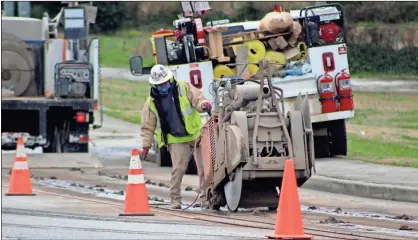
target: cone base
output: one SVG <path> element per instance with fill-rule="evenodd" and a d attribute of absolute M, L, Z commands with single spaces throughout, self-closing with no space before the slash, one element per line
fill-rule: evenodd
<path fill-rule="evenodd" d="M 120 216 L 154 216 L 154 213 L 122 213 L 120 214 L 118 215 Z"/>
<path fill-rule="evenodd" d="M 26 193 L 28 194 L 24 193 L 6 193 L 5 196 L 34 196 L 37 194 L 30 193 Z"/>
<path fill-rule="evenodd" d="M 310 235 L 266 235 L 264 236 L 270 239 L 296 239 L 300 240 L 311 239 L 314 237 Z"/>

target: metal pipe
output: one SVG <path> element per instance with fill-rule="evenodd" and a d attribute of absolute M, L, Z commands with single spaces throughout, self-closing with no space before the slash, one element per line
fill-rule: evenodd
<path fill-rule="evenodd" d="M 245 85 L 239 85 L 235 86 L 236 95 L 237 94 L 238 94 L 246 101 L 256 101 L 258 98 L 259 93 L 260 89 L 260 86 L 255 84 L 247 84 Z M 263 92 L 262 99 L 270 97 L 270 90 L 267 86 L 263 86 L 262 91 Z"/>

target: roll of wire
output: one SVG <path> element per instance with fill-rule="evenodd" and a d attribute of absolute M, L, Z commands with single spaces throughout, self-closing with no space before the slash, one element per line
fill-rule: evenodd
<path fill-rule="evenodd" d="M 307 53 L 307 47 L 305 43 L 303 42 L 299 42 L 297 45 L 297 49 L 298 49 L 300 53 L 295 59 L 295 60 L 300 61 L 304 60 L 306 59 L 308 54 Z"/>
<path fill-rule="evenodd" d="M 251 74 L 254 75 L 258 72 L 259 68 L 256 64 L 248 64 L 248 69 Z"/>
<path fill-rule="evenodd" d="M 226 65 L 218 64 L 214 69 L 213 73 L 216 80 L 218 80 L 222 77 L 226 77 L 235 75 L 236 74 L 234 69 L 227 66 Z"/>
<path fill-rule="evenodd" d="M 265 58 L 270 62 L 274 64 L 282 64 L 282 65 L 286 64 L 286 58 L 284 54 L 283 53 L 271 50 L 267 51 Z"/>
<path fill-rule="evenodd" d="M 211 58 L 212 54 L 212 53 L 209 47 L 205 46 L 201 46 L 206 49 L 208 53 L 208 56 L 206 60 L 209 60 Z"/>
<path fill-rule="evenodd" d="M 258 63 L 261 59 L 265 57 L 266 53 L 266 49 L 264 43 L 258 40 L 252 40 L 247 42 L 246 42 L 243 44 L 248 46 L 248 62 L 253 63 Z"/>

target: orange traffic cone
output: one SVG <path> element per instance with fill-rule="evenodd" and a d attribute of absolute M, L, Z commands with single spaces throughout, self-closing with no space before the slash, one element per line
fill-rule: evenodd
<path fill-rule="evenodd" d="M 139 153 L 138 149 L 133 149 L 130 164 L 128 175 L 128 181 L 126 189 L 126 193 L 124 209 L 124 213 L 118 216 L 153 216 L 154 214 L 150 212 L 150 208 L 148 200 L 148 196 L 145 183 L 143 172 L 141 164 L 139 157 Z"/>
<path fill-rule="evenodd" d="M 7 196 L 33 196 L 36 195 L 32 193 L 32 187 L 27 159 L 27 156 L 24 150 L 24 145 L 23 138 L 19 136 L 16 149 L 15 159 L 12 168 L 9 186 L 8 193 L 4 194 Z"/>
<path fill-rule="evenodd" d="M 266 237 L 276 239 L 311 239 L 314 237 L 309 235 L 305 235 L 304 232 L 303 219 L 300 207 L 300 203 L 298 195 L 294 165 L 294 161 L 291 159 L 286 160 L 283 180 L 280 194 L 278 211 L 277 214 L 275 227 L 275 231 L 273 235 L 266 235 Z"/>

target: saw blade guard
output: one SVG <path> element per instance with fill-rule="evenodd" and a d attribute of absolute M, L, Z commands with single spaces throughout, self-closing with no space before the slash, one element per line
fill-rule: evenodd
<path fill-rule="evenodd" d="M 205 181 L 209 187 L 213 181 L 213 170 L 215 166 L 216 158 L 216 149 L 217 129 L 216 131 L 217 123 L 217 117 L 212 115 L 204 125 L 201 130 L 201 151 L 204 170 Z"/>

